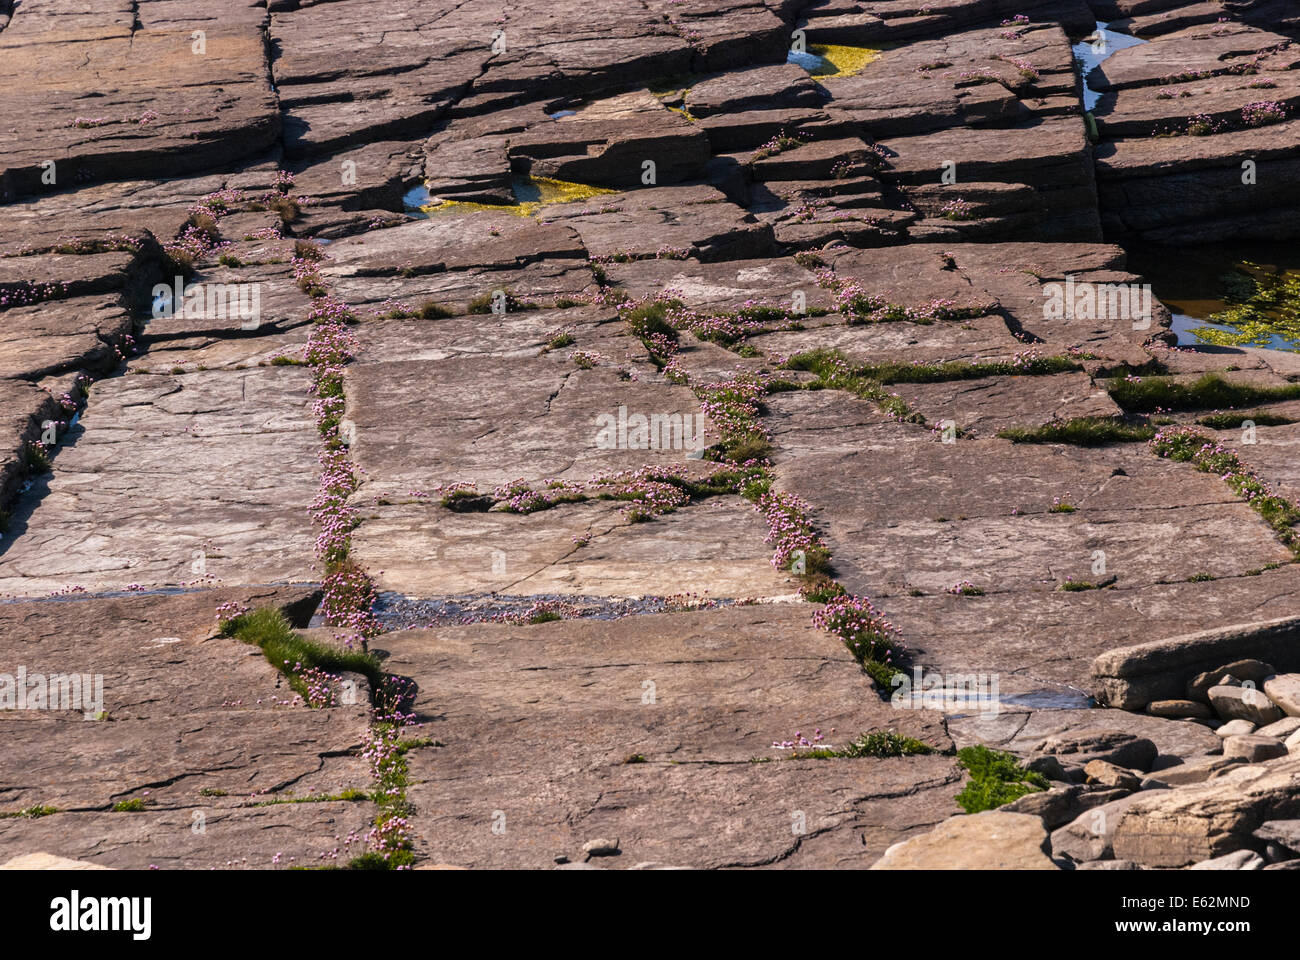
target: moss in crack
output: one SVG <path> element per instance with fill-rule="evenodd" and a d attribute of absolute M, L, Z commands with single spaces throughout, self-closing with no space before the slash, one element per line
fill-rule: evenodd
<path fill-rule="evenodd" d="M 957 803 L 969 814 L 994 809 L 1030 793 L 1048 789 L 1050 784 L 1042 774 L 1027 770 L 1019 764 L 1014 755 L 1006 752 L 992 750 L 982 744 L 958 750 L 958 762 L 970 773 L 971 779 L 956 797 Z"/>

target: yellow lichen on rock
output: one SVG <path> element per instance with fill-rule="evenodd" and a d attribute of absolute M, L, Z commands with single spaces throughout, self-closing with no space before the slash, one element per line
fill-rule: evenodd
<path fill-rule="evenodd" d="M 458 213 L 482 211 L 498 212 L 518 216 L 533 216 L 539 208 L 550 204 L 574 202 L 616 192 L 612 189 L 542 177 L 523 177 L 515 179 L 513 191 L 518 202 L 513 204 L 492 204 L 477 202 L 446 200 L 428 204 L 418 208 L 424 213 L 453 211 Z"/>
<path fill-rule="evenodd" d="M 853 76 L 880 57 L 883 52 L 879 49 L 842 45 L 809 45 L 809 52 L 821 57 L 829 66 L 816 68 L 811 71 L 813 76 L 825 79 Z"/>

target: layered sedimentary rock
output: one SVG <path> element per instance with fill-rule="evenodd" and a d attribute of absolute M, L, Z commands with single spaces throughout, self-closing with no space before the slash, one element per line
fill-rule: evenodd
<path fill-rule="evenodd" d="M 1119 241 L 1290 235 L 1295 221 L 1295 26 L 1267 3 L 1124 0 L 650 3 L 250 2 L 218 17 L 196 2 L 110 3 L 93 14 L 50 0 L 1 13 L 0 276 L 0 675 L 100 678 L 103 701 L 11 704 L 0 676 L 0 723 L 12 728 L 0 790 L 0 862 L 234 868 L 352 861 L 492 867 L 1032 867 L 1290 862 L 1297 669 L 1272 646 L 1236 643 L 1298 613 L 1291 515 L 1237 485 L 1249 476 L 1294 500 L 1298 364 L 1279 351 L 1175 349 L 1169 309 L 1148 298 Z M 1000 813 L 962 814 L 959 745 L 1006 749 L 1055 782 Z M 1202 440 L 1237 445 L 1204 393 L 1153 404 L 1209 372 L 1272 415 L 1230 471 L 1194 457 Z M 1073 47 L 1099 17 L 1150 41 L 1114 53 L 1086 76 L 1099 100 L 1087 118 Z M 972 699 L 895 700 L 896 671 L 958 680 Z M 1112 703 L 1147 712 L 1094 708 L 1093 662 Z M 870 616 L 873 648 L 837 615 Z M 367 763 L 376 750 L 401 757 L 400 771 Z"/>

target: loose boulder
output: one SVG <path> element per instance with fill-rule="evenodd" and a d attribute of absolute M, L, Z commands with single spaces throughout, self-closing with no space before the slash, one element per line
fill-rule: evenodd
<path fill-rule="evenodd" d="M 1041 820 L 1036 816 L 992 810 L 976 814 L 953 817 L 929 832 L 894 845 L 869 869 L 876 870 L 953 870 L 957 869 L 1038 870 L 1059 869 L 1048 856 L 1048 834 Z"/>

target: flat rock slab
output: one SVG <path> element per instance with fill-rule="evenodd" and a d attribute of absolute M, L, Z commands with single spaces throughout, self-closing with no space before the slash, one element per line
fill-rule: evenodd
<path fill-rule="evenodd" d="M 199 804 L 173 810 L 112 813 L 80 812 L 59 813 L 32 820 L 0 820 L 0 857 L 36 848 L 89 865 L 81 869 L 101 868 L 142 870 L 151 868 L 196 870 L 255 869 L 336 866 L 365 851 L 364 835 L 370 828 L 375 808 L 369 803 L 334 801 L 223 809 Z"/>
<path fill-rule="evenodd" d="M 57 452 L 55 473 L 42 476 L 14 509 L 13 540 L 0 557 L 0 594 L 37 596 L 74 585 L 93 591 L 140 585 L 176 585 L 207 580 L 252 583 L 313 580 L 313 534 L 306 512 L 315 495 L 318 440 L 311 416 L 308 372 L 293 366 L 169 375 L 137 375 L 108 380 L 95 387 L 84 415 Z"/>
<path fill-rule="evenodd" d="M 202 6 L 186 3 L 136 9 L 131 3 L 113 0 L 92 19 L 68 19 L 57 6 L 24 10 L 0 33 L 0 80 L 13 93 L 0 108 L 0 126 L 13 133 L 0 156 L 0 173 L 23 193 L 50 192 L 41 179 L 41 162 L 57 157 L 63 169 L 55 188 L 86 179 L 117 179 L 134 176 L 164 176 L 227 164 L 268 149 L 280 134 L 280 114 L 271 82 L 263 30 L 268 13 L 253 4 L 235 5 L 219 20 L 203 17 Z M 206 40 L 200 54 L 191 35 L 196 22 L 202 22 Z"/>
<path fill-rule="evenodd" d="M 561 222 L 576 232 L 591 257 L 601 259 L 645 259 L 668 256 L 681 260 L 688 257 L 703 261 L 742 260 L 775 253 L 772 229 L 712 187 L 701 185 L 676 188 L 652 187 L 597 198 L 586 209 L 573 204 L 549 205 L 536 212 L 541 222 Z"/>
<path fill-rule="evenodd" d="M 114 348 L 133 327 L 129 314 L 119 304 L 117 295 L 81 297 L 13 308 L 2 313 L 6 323 L 0 335 L 0 376 L 31 378 L 84 369 L 103 373 L 116 366 L 119 358 Z"/>
<path fill-rule="evenodd" d="M 800 353 L 820 348 L 839 350 L 852 363 L 918 362 L 927 363 L 1008 361 L 1024 350 L 1024 344 L 1013 336 L 1002 316 L 984 316 L 957 323 L 918 324 L 905 321 L 855 325 L 846 324 L 838 315 L 804 321 L 806 329 L 781 331 L 752 336 L 748 342 L 771 357 L 792 357 Z"/>
<path fill-rule="evenodd" d="M 292 703 L 294 696 L 258 649 L 216 634 L 216 606 L 228 602 L 284 608 L 293 619 L 304 620 L 315 603 L 312 589 L 244 588 L 110 598 L 73 598 L 0 604 L 0 653 L 5 663 L 26 667 L 29 691 L 35 676 L 89 674 L 102 695 L 100 718 L 85 718 L 85 702 L 54 705 L 73 709 L 16 709 L 0 712 L 8 749 L 0 760 L 0 804 L 7 814 L 43 805 L 57 810 L 42 817 L 0 817 L 0 858 L 35 849 L 102 865 L 142 869 L 151 863 L 179 866 L 267 866 L 277 849 L 302 861 L 335 846 L 325 838 L 362 831 L 374 810 L 368 802 L 278 805 L 275 801 L 334 795 L 345 789 L 366 789 L 370 780 L 365 762 L 356 755 L 366 736 L 367 712 L 361 705 L 312 710 Z M 113 811 L 122 800 L 143 800 L 143 812 Z M 189 829 L 202 821 L 210 832 Z"/>
<path fill-rule="evenodd" d="M 1066 420 L 1082 417 L 1116 417 L 1123 413 L 1106 391 L 1097 386 L 1085 373 L 1067 373 L 1047 376 L 1014 376 L 925 384 L 898 384 L 891 388 L 907 401 L 910 408 L 923 413 L 931 423 L 950 419 L 962 431 L 989 438 L 1000 430 L 1016 427 L 1035 427 L 1055 419 Z"/>
<path fill-rule="evenodd" d="M 15 857 L 0 866 L 0 870 L 102 870 L 110 868 L 45 853 L 32 853 Z"/>
<path fill-rule="evenodd" d="M 762 544 L 767 529 L 751 504 L 737 497 L 710 497 L 644 523 L 631 523 L 615 502 L 568 504 L 524 516 L 500 511 L 456 513 L 432 503 L 404 503 L 364 510 L 365 523 L 353 534 L 353 554 L 372 571 L 379 587 L 421 597 L 478 592 L 615 596 L 664 596 L 701 592 L 711 598 L 791 596 L 797 592 L 798 582 L 770 566 L 771 551 Z"/>
<path fill-rule="evenodd" d="M 576 349 L 598 354 L 616 362 L 647 362 L 648 353 L 640 342 L 627 335 L 626 328 L 613 308 L 594 306 L 555 310 L 519 311 L 494 316 L 488 324 L 481 315 L 472 314 L 435 319 L 381 319 L 365 322 L 353 331 L 361 347 L 357 363 L 409 360 L 439 360 L 468 355 L 488 355 L 519 359 L 535 357 L 550 349 L 556 349 L 560 357 L 569 357 Z M 550 348 L 548 344 L 565 334 L 573 341 L 566 348 Z"/>
<path fill-rule="evenodd" d="M 1159 756 L 1193 758 L 1217 752 L 1221 745 L 1211 730 L 1199 724 L 1169 720 L 1116 710 L 1054 707 L 1045 697 L 1034 698 L 1025 696 L 1026 703 L 1041 705 L 1043 709 L 1031 709 L 1008 702 L 998 714 L 984 712 L 950 719 L 948 725 L 951 734 L 959 744 L 984 743 L 1025 756 L 1032 755 L 1050 740 L 1083 739 L 1118 733 L 1154 743 Z M 1073 764 L 1088 756 L 1077 754 L 1056 754 L 1061 763 Z M 1150 774 L 1154 779 L 1163 779 L 1164 770 Z M 1018 677 L 1006 677 L 1013 689 Z"/>
<path fill-rule="evenodd" d="M 780 485 L 823 510 L 839 574 L 851 590 L 874 596 L 916 589 L 937 594 L 966 579 L 987 593 L 1056 589 L 1069 580 L 1097 583 L 1094 550 L 1105 552 L 1105 574 L 1118 576 L 1125 587 L 1190 577 L 1201 571 L 1227 576 L 1290 556 L 1267 527 L 1216 478 L 1188 471 L 1138 448 L 1120 446 L 1086 451 L 1067 446 L 1017 445 L 995 439 L 946 442 L 922 427 L 890 422 L 864 401 L 824 392 L 783 393 L 768 399 Z"/>
<path fill-rule="evenodd" d="M 594 473 L 687 462 L 685 446 L 649 449 L 605 449 L 597 445 L 601 413 L 618 418 L 620 405 L 629 412 L 696 417 L 700 403 L 687 387 L 622 379 L 610 365 L 585 370 L 555 354 L 531 359 L 460 355 L 443 361 L 410 360 L 356 365 L 346 372 L 347 416 L 356 426 L 354 456 L 368 475 L 362 492 L 371 496 L 403 496 L 413 489 L 428 491 L 436 484 L 472 482 L 484 490 L 520 478 L 533 482 L 554 478 L 587 481 Z"/>
<path fill-rule="evenodd" d="M 754 260 L 736 260 L 714 263 L 701 263 L 691 260 L 641 260 L 628 263 L 612 263 L 605 268 L 610 284 L 625 290 L 634 298 L 665 294 L 680 300 L 693 310 L 732 313 L 752 304 L 760 304 L 793 308 L 795 291 L 803 294 L 806 307 L 810 310 L 829 308 L 834 300 L 829 292 L 818 286 L 814 274 L 791 259 L 774 257 Z"/>
<path fill-rule="evenodd" d="M 802 857 L 801 811 L 808 835 L 851 834 L 861 863 L 918 825 L 935 823 L 954 811 L 956 771 L 950 758 L 937 755 L 879 760 L 794 760 L 771 744 L 800 732 L 811 739 L 815 727 L 837 747 L 869 729 L 893 729 L 941 747 L 948 742 L 937 719 L 921 712 L 895 710 L 875 695 L 855 662 L 834 639 L 808 625 L 809 607 L 776 605 L 641 616 L 612 621 L 570 621 L 519 627 L 484 625 L 392 633 L 384 638 L 388 667 L 420 683 L 415 707 L 425 733 L 445 745 L 410 752 L 417 828 L 432 858 L 468 866 L 544 866 L 561 853 L 572 858 L 592 837 L 620 837 L 623 864 L 647 860 L 690 866 L 814 864 L 820 855 Z M 885 814 L 877 802 L 901 790 L 908 805 Z M 825 856 L 843 857 L 846 844 L 828 839 Z M 545 771 L 530 769 L 529 756 L 545 762 Z M 504 816 L 505 833 L 494 833 L 492 824 Z M 867 830 L 866 823 L 884 821 L 889 829 Z"/>

